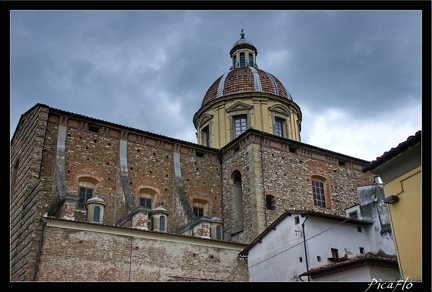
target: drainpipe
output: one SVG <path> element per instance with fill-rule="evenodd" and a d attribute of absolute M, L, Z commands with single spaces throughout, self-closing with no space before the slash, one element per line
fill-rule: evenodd
<path fill-rule="evenodd" d="M 308 271 L 309 271 L 308 258 L 307 253 L 306 242 L 305 233 L 305 229 L 304 227 L 305 223 L 309 216 L 308 212 L 306 218 L 307 219 L 305 219 L 301 225 L 302 225 L 303 242 L 304 246 L 305 255 L 306 269 Z M 308 283 L 310 280 L 310 278 L 308 274 Z"/>
<path fill-rule="evenodd" d="M 42 220 L 42 229 L 40 234 L 40 238 L 38 250 L 36 258 L 36 261 L 34 270 L 33 281 L 36 281 L 39 265 L 41 252 L 43 243 L 43 239 L 46 225 L 46 217 L 44 216 Z"/>

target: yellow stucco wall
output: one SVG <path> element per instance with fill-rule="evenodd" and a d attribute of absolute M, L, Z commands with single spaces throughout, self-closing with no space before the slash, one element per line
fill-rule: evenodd
<path fill-rule="evenodd" d="M 387 197 L 391 195 L 395 195 L 399 197 L 399 201 L 393 204 L 388 205 L 390 215 L 392 222 L 392 226 L 400 269 L 401 276 L 405 281 L 408 277 L 408 281 L 417 281 L 422 279 L 422 211 L 421 166 L 411 171 L 384 185 L 384 191 Z"/>
<path fill-rule="evenodd" d="M 228 99 L 215 104 L 210 108 L 200 114 L 200 116 L 208 115 L 212 117 L 209 124 L 211 135 L 210 139 L 212 148 L 221 148 L 227 144 L 232 140 L 232 127 L 230 111 L 237 112 L 248 113 L 248 126 L 267 133 L 274 134 L 272 111 L 269 109 L 273 106 L 278 105 L 288 109 L 288 119 L 287 123 L 288 134 L 288 138 L 296 141 L 300 141 L 300 137 L 299 120 L 302 120 L 298 115 L 299 108 L 294 111 L 290 110 L 293 107 L 290 101 L 282 102 L 279 100 L 272 100 L 272 98 L 262 97 L 252 97 L 248 96 L 244 98 Z M 200 127 L 197 130 L 197 140 L 198 144 L 204 144 Z M 243 108 L 245 106 L 253 107 L 249 109 Z M 202 127 L 208 123 L 199 126 Z"/>

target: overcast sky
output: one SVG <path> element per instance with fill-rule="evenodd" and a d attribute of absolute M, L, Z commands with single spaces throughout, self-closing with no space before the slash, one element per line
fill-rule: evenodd
<path fill-rule="evenodd" d="M 241 29 L 258 50 L 257 63 L 260 69 L 272 74 L 280 80 L 302 110 L 301 142 L 361 159 L 372 161 L 422 129 L 422 56 L 422 12 L 418 10 L 375 10 L 344 11 L 340 10 L 216 11 L 156 11 L 144 10 L 138 11 L 104 10 L 26 11 L 10 11 L 11 78 L 10 91 L 10 140 L 13 135 L 21 115 L 39 102 L 55 108 L 170 137 L 196 143 L 196 131 L 192 119 L 200 107 L 207 90 L 217 78 L 228 72 L 231 64 L 230 49 L 239 38 Z"/>

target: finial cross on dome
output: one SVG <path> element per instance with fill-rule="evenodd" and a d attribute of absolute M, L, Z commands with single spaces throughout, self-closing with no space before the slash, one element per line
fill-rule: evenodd
<path fill-rule="evenodd" d="M 244 39 L 245 34 L 244 33 L 244 29 L 241 29 L 241 33 L 240 36 L 241 34 L 241 39 Z"/>

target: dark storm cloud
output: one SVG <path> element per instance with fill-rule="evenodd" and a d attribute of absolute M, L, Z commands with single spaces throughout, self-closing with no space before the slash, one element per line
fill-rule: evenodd
<path fill-rule="evenodd" d="M 194 11 L 11 11 L 11 119 L 10 133 L 12 137 L 21 114 L 37 103 L 43 103 L 53 107 L 195 143 L 195 130 L 192 120 L 207 90 L 215 80 L 229 70 L 231 63 L 229 51 L 240 36 L 240 30 L 245 29 L 246 36 L 258 49 L 257 61 L 259 68 L 274 75 L 283 83 L 303 112 L 302 131 L 302 142 L 332 150 L 363 159 L 373 159 L 401 142 L 421 128 L 421 11 Z M 370 137 L 370 132 L 381 132 L 380 139 Z M 403 122 L 395 115 L 404 115 Z"/>

